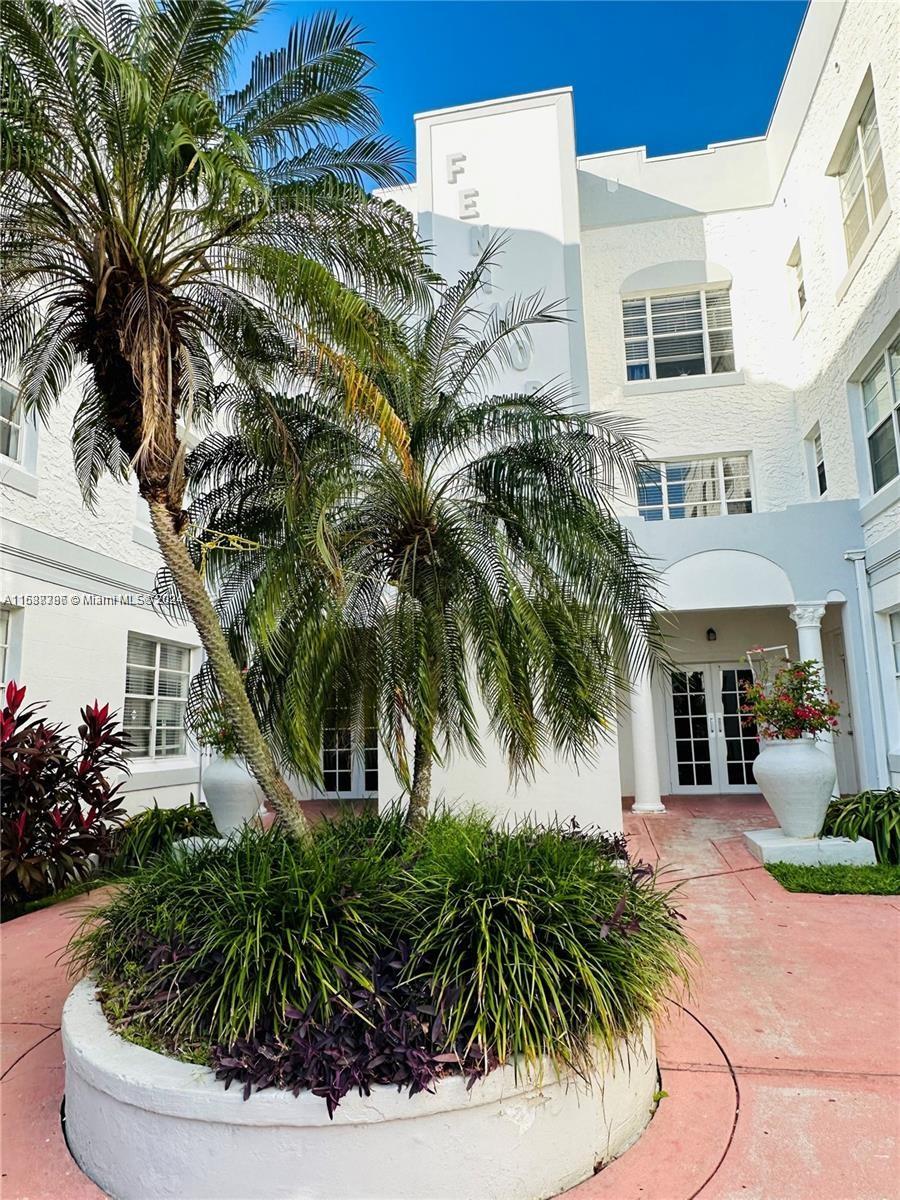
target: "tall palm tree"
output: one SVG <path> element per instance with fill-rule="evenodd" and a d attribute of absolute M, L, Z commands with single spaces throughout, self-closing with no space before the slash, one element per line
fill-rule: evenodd
<path fill-rule="evenodd" d="M 261 435 L 252 394 L 232 391 L 235 434 L 207 442 L 190 459 L 191 484 L 201 493 L 196 521 L 252 537 L 264 546 L 257 555 L 222 565 L 223 618 L 249 671 L 251 697 L 271 716 L 270 735 L 299 770 L 314 777 L 325 712 L 335 704 L 342 719 L 360 728 L 373 722 L 409 791 L 410 820 L 421 821 L 429 805 L 433 761 L 454 752 L 482 755 L 476 695 L 515 775 L 528 774 L 549 750 L 575 757 L 588 755 L 610 728 L 618 694 L 636 669 L 663 649 L 654 619 L 655 578 L 611 508 L 617 489 L 633 484 L 640 457 L 626 424 L 610 416 L 575 411 L 565 390 L 551 385 L 531 394 L 494 395 L 499 370 L 509 365 L 533 328 L 562 319 L 560 308 L 533 295 L 486 314 L 478 308 L 485 280 L 499 247 L 494 243 L 471 272 L 437 294 L 423 320 L 411 332 L 408 359 L 376 378 L 409 432 L 410 470 L 384 454 L 367 428 L 335 422 L 317 394 L 271 399 L 279 414 L 278 433 Z"/>
<path fill-rule="evenodd" d="M 269 0 L 4 0 L 0 53 L 3 301 L 0 313 L 0 364 L 17 372 L 23 408 L 45 418 L 74 375 L 81 396 L 72 432 L 75 467 L 88 504 L 104 472 L 123 478 L 134 471 L 165 561 L 198 632 L 246 760 L 269 800 L 296 831 L 304 823 L 255 720 L 209 596 L 184 544 L 184 429 L 211 420 L 217 375 L 257 387 L 325 373 L 335 378 L 344 401 L 369 416 L 403 460 L 406 432 L 366 372 L 390 355 L 397 341 L 389 306 L 420 297 L 428 279 L 410 218 L 399 207 L 366 194 L 366 183 L 389 184 L 399 180 L 397 149 L 377 133 L 378 116 L 366 80 L 371 64 L 355 27 L 326 14 L 294 27 L 284 48 L 254 58 L 247 83 L 233 91 L 229 87 L 243 42 L 269 7 Z"/>

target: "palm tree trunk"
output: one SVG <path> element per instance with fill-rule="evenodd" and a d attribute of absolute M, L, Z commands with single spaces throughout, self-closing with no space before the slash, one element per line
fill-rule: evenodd
<path fill-rule="evenodd" d="M 406 821 L 412 829 L 419 829 L 424 825 L 427 818 L 431 795 L 431 783 L 433 755 L 430 745 L 430 731 L 417 730 L 415 736 L 413 775 Z"/>
<path fill-rule="evenodd" d="M 162 502 L 150 501 L 149 506 L 152 525 L 163 557 L 196 628 L 205 650 L 247 766 L 290 835 L 299 838 L 307 836 L 309 825 L 296 799 L 281 776 L 271 751 L 262 734 L 248 699 L 240 672 L 231 655 L 225 635 L 201 577 L 195 568 L 182 538 L 177 531 L 171 511 Z"/>

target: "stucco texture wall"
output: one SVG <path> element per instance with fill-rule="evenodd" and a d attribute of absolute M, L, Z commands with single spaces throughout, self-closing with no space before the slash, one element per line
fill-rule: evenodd
<path fill-rule="evenodd" d="M 138 502 L 134 482 L 120 483 L 107 476 L 100 482 L 94 513 L 85 508 L 76 477 L 71 448 L 71 428 L 78 401 L 77 391 L 70 388 L 52 413 L 48 425 L 39 427 L 37 437 L 37 459 L 38 495 L 31 496 L 8 486 L 2 488 L 3 517 L 155 573 L 160 561 L 156 551 L 140 545 L 132 539 Z"/>
<path fill-rule="evenodd" d="M 585 315 L 592 408 L 622 412 L 637 420 L 641 436 L 651 457 L 752 451 L 756 509 L 778 508 L 810 499 L 810 483 L 802 440 L 818 421 L 826 456 L 829 500 L 866 496 L 867 480 L 859 481 L 850 408 L 860 400 L 852 382 L 900 306 L 900 175 L 900 99 L 896 83 L 900 69 L 900 10 L 894 4 L 848 4 L 783 180 L 771 206 L 691 215 L 684 205 L 657 203 L 654 211 L 674 215 L 622 225 L 581 228 Z M 731 272 L 736 366 L 746 375 L 743 385 L 633 395 L 626 384 L 620 301 L 621 283 L 638 269 L 675 261 L 699 259 L 717 263 Z M 868 68 L 874 81 L 891 213 L 848 285 L 838 183 L 825 173 Z M 786 261 L 799 238 L 808 298 L 803 323 L 799 322 Z M 591 221 L 602 223 L 603 180 L 591 179 Z M 694 159 L 700 197 L 706 161 Z M 615 191 L 609 191 L 610 211 L 617 203 Z"/>

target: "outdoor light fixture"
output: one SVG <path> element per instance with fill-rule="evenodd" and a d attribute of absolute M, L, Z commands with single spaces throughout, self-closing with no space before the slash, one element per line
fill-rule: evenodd
<path fill-rule="evenodd" d="M 717 631 L 711 627 L 706 630 L 706 637 L 708 642 L 715 642 L 717 639 Z"/>

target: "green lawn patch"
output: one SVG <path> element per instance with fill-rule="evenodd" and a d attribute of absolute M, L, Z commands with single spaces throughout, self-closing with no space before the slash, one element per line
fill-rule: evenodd
<path fill-rule="evenodd" d="M 783 863 L 774 863 L 766 865 L 766 870 L 787 890 L 795 893 L 895 895 L 900 894 L 900 866 L 885 864 L 859 866 L 847 865 L 833 865 L 807 866 Z"/>

